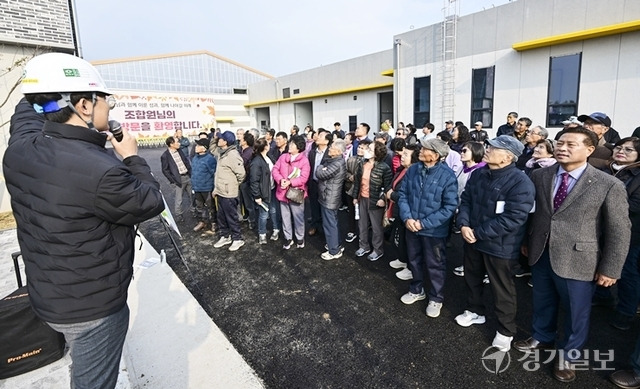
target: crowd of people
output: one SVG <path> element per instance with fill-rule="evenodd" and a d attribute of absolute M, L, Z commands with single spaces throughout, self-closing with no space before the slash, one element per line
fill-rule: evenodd
<path fill-rule="evenodd" d="M 326 244 L 321 258 L 328 261 L 342 258 L 346 242 L 359 241 L 355 256 L 375 261 L 387 256 L 399 279 L 411 281 L 400 301 L 408 305 L 427 299 L 426 316 L 437 318 L 445 302 L 447 241 L 458 232 L 464 242 L 463 263 L 454 273 L 464 278 L 467 298 L 464 311 L 454 318 L 462 328 L 486 323 L 484 290 L 492 292 L 497 326 L 492 346 L 505 353 L 513 347 L 524 353 L 557 349 L 552 376 L 563 383 L 573 381 L 589 334 L 591 306 L 601 304 L 616 305 L 610 325 L 622 331 L 629 330 L 640 301 L 640 127 L 629 137 L 621 138 L 604 112 L 568 118 L 553 141 L 545 128 L 511 111 L 492 140 L 478 121 L 471 132 L 463 123 L 448 121 L 439 133 L 432 123 L 425 123 L 420 132 L 414 125 L 383 123 L 374 135 L 366 122 L 346 133 L 337 121 L 332 129 L 293 126 L 289 132 L 247 130 L 201 132 L 193 144 L 179 130 L 166 140 L 167 149 L 161 156 L 162 171 L 174 191 L 173 213 L 179 222 L 186 222 L 184 213 L 193 207 L 197 222 L 192 231 L 217 238 L 214 248 L 236 251 L 245 245 L 241 221 L 257 234 L 259 244 L 282 244 L 283 250 L 304 249 L 306 237 L 323 233 Z M 24 96 L 11 119 L 11 137 L 2 163 L 18 230 L 18 239 L 25 263 L 31 304 L 38 317 L 65 336 L 72 357 L 71 380 L 73 387 L 115 387 L 121 352 L 128 326 L 127 289 L 132 276 L 135 225 L 160 213 L 164 207 L 159 185 L 146 162 L 137 155 L 137 142 L 125 129 L 117 135 L 108 118 L 115 101 L 94 66 L 68 54 L 50 53 L 34 57 L 26 66 L 22 90 Z M 531 276 L 533 314 L 530 338 L 514 341 L 517 304 L 514 277 Z M 615 371 L 609 379 L 621 388 L 640 388 L 640 340 L 631 357 L 631 369 Z M 78 69 L 84 77 L 62 77 L 67 69 Z M 563 330 L 558 332 L 558 311 L 564 309 Z M 616 300 L 610 286 L 618 284 Z M 104 147 L 110 140 L 113 150 Z"/>
<path fill-rule="evenodd" d="M 249 130 L 201 132 L 193 149 L 191 161 L 180 154 L 187 150 L 180 134 L 167 138 L 167 150 L 162 157 L 163 173 L 175 187 L 175 215 L 182 216 L 186 204 L 194 204 L 199 219 L 194 231 L 217 236 L 216 249 L 228 245 L 231 252 L 245 245 L 239 222 L 246 221 L 261 245 L 281 241 L 283 250 L 305 248 L 305 237 L 324 233 L 325 251 L 319 256 L 326 261 L 342 258 L 346 243 L 359 239 L 355 255 L 375 262 L 386 255 L 398 278 L 410 281 L 407 292 L 399 298 L 405 305 L 427 299 L 426 316 L 439 317 L 445 299 L 446 249 L 452 234 L 462 234 L 464 261 L 453 273 L 464 278 L 467 296 L 466 309 L 454 319 L 462 327 L 485 323 L 484 289 L 491 292 L 498 325 L 492 346 L 506 353 L 512 346 L 523 353 L 554 348 L 561 351 L 554 364 L 553 376 L 564 383 L 576 379 L 573 363 L 579 360 L 589 329 L 591 304 L 614 303 L 610 288 L 618 280 L 618 303 L 611 324 L 622 331 L 628 329 L 640 302 L 640 220 L 640 138 L 620 138 L 607 115 L 600 112 L 568 118 L 555 140 L 549 139 L 549 130 L 511 111 L 492 140 L 478 121 L 471 132 L 462 122 L 447 121 L 442 132 L 426 122 L 420 132 L 414 125 L 399 123 L 396 129 L 386 120 L 373 135 L 369 125 L 361 122 L 353 132 L 345 132 L 337 122 L 332 129 L 293 126 L 289 132 Z M 531 338 L 514 342 L 517 305 L 514 277 L 531 276 L 529 284 L 533 289 L 533 317 Z M 638 371 L 618 371 L 611 379 L 640 380 L 640 345 L 634 356 Z M 562 338 L 558 339 L 557 318 L 561 306 L 567 311 Z M 186 202 L 191 184 L 197 197 Z M 337 217 L 344 210 L 347 218 Z"/>

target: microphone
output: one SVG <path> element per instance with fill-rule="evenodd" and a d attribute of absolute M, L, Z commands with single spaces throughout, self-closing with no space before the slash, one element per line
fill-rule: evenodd
<path fill-rule="evenodd" d="M 121 142 L 123 138 L 123 134 L 122 130 L 121 125 L 118 121 L 114 120 L 110 120 L 108 123 L 109 125 L 110 131 L 113 135 L 116 140 L 116 141 Z"/>

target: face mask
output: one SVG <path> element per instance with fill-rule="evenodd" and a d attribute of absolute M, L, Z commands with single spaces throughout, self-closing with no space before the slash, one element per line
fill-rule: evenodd
<path fill-rule="evenodd" d="M 373 153 L 370 151 L 365 151 L 363 156 L 365 160 L 366 159 L 370 159 L 373 158 Z"/>

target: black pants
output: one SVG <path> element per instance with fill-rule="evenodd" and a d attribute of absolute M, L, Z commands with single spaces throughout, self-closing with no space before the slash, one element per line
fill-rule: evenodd
<path fill-rule="evenodd" d="M 309 224 L 309 228 L 315 228 L 321 231 L 322 227 L 322 223 L 321 210 L 318 201 L 318 195 L 319 197 L 318 188 L 318 183 L 311 178 L 308 182 L 308 198 L 310 206 L 311 214 L 311 221 Z"/>
<path fill-rule="evenodd" d="M 213 198 L 210 191 L 205 192 L 195 192 L 194 198 L 198 219 L 200 221 L 208 224 L 216 221 L 216 211 L 215 207 L 213 203 Z"/>
<path fill-rule="evenodd" d="M 497 257 L 475 250 L 472 244 L 464 243 L 464 276 L 467 292 L 468 310 L 479 315 L 484 315 L 485 309 L 483 298 L 484 286 L 483 282 L 484 274 L 488 274 L 495 304 L 495 311 L 498 321 L 498 332 L 505 336 L 514 336 L 517 330 L 515 320 L 517 309 L 517 301 L 515 285 L 511 269 L 516 261 Z"/>
<path fill-rule="evenodd" d="M 219 237 L 226 237 L 231 236 L 232 240 L 243 240 L 237 212 L 238 200 L 237 198 L 227 198 L 218 196 L 218 212 L 217 216 L 219 232 Z"/>
<path fill-rule="evenodd" d="M 252 226 L 256 225 L 257 220 L 255 208 L 256 204 L 251 194 L 250 185 L 248 180 L 242 183 L 241 183 L 239 188 L 241 200 L 245 210 L 245 216 L 248 216 L 249 222 Z"/>

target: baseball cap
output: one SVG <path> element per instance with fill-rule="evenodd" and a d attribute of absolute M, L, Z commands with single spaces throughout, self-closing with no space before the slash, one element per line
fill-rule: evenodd
<path fill-rule="evenodd" d="M 221 139 L 225 140 L 228 145 L 230 145 L 234 143 L 236 139 L 236 138 L 233 132 L 231 131 L 226 131 L 222 133 L 221 133 L 219 137 L 219 139 Z"/>
<path fill-rule="evenodd" d="M 595 112 L 589 115 L 581 115 L 577 118 L 579 121 L 584 123 L 586 120 L 590 119 L 597 122 L 602 124 L 607 127 L 611 127 L 611 120 L 605 113 L 599 112 Z"/>
<path fill-rule="evenodd" d="M 517 158 L 523 153 L 524 146 L 519 140 L 512 136 L 508 135 L 501 135 L 491 140 L 487 140 L 484 142 L 495 148 L 504 149 L 509 151 L 513 153 Z"/>
<path fill-rule="evenodd" d="M 205 138 L 201 138 L 203 139 L 198 139 L 195 141 L 197 145 L 199 145 L 205 147 L 207 150 L 209 147 L 210 143 L 209 139 Z"/>
<path fill-rule="evenodd" d="M 435 152 L 441 156 L 439 157 L 445 158 L 449 155 L 450 149 L 446 142 L 440 139 L 436 138 L 430 139 L 421 139 L 420 142 L 422 147 L 426 149 L 431 150 Z"/>
<path fill-rule="evenodd" d="M 451 120 L 448 120 L 444 123 L 447 124 L 452 124 L 455 123 Z"/>
<path fill-rule="evenodd" d="M 478 121 L 473 125 L 483 125 L 482 121 Z"/>

